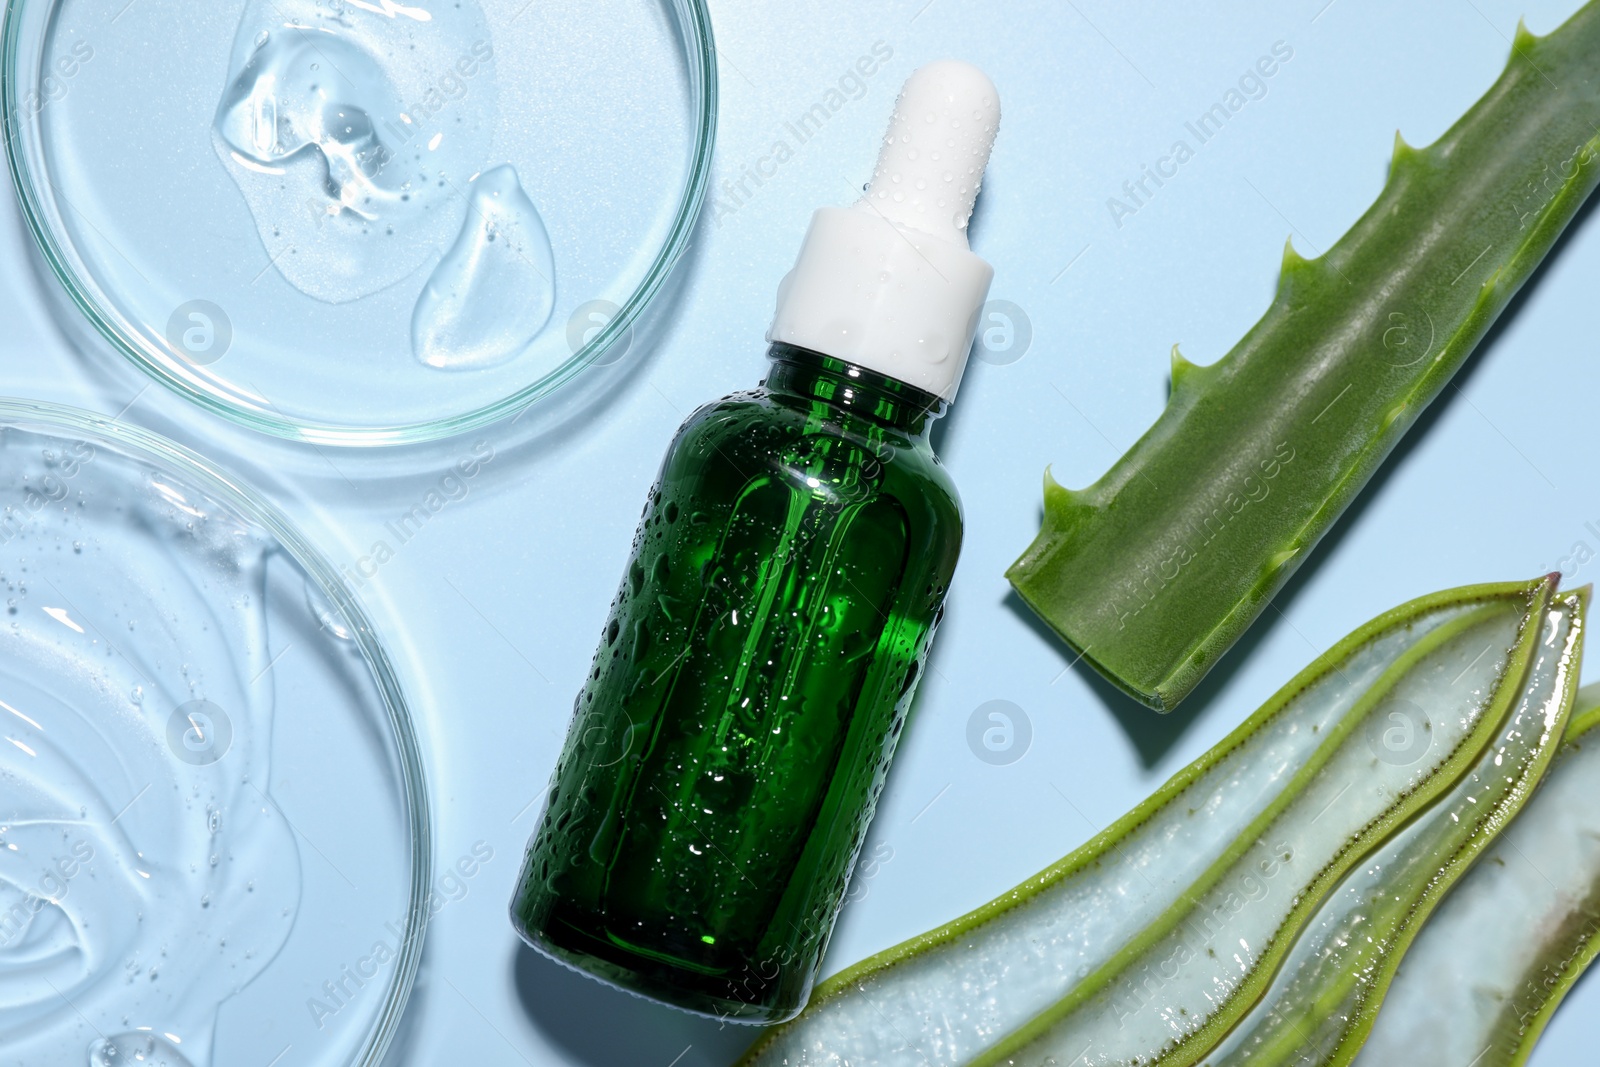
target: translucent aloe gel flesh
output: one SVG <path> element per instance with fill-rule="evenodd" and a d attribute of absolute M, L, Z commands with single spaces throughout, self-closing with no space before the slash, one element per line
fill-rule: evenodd
<path fill-rule="evenodd" d="M 913 694 L 958 556 L 963 522 L 955 490 L 927 436 L 958 384 L 993 271 L 967 248 L 966 228 L 999 119 L 997 92 L 982 73 L 965 63 L 941 60 L 915 72 L 899 98 L 871 185 L 856 206 L 817 211 L 793 271 L 782 282 L 769 339 L 772 369 L 761 387 L 703 406 L 677 432 L 652 491 L 515 890 L 511 918 L 522 938 L 549 956 L 631 991 L 698 1012 L 749 1022 L 774 1022 L 797 1014 L 810 990 Z"/>

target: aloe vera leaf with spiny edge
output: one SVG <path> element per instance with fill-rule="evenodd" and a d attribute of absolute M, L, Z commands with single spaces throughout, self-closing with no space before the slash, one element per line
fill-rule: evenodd
<path fill-rule="evenodd" d="M 1598 682 L 1579 691 L 1563 745 L 1534 797 L 1441 904 L 1404 960 L 1355 1067 L 1383 1067 L 1402 1062 L 1412 1067 L 1522 1067 L 1561 1000 L 1600 951 L 1600 759 L 1600 686 Z"/>
<path fill-rule="evenodd" d="M 1344 1067 L 1358 1054 L 1402 958 L 1441 899 L 1527 801 L 1560 745 L 1577 686 L 1583 636 L 1583 593 L 1567 593 L 1551 606 L 1520 702 L 1471 771 L 1417 819 L 1349 873 L 1303 931 L 1264 997 L 1203 1061 L 1204 1067 Z M 1461 976 L 1437 977 L 1460 986 Z"/>
<path fill-rule="evenodd" d="M 1540 39 L 1519 26 L 1511 59 L 1489 91 L 1432 145 L 1416 150 L 1397 138 L 1388 179 L 1376 202 L 1325 255 L 1310 261 L 1286 248 L 1277 292 L 1264 316 L 1226 356 L 1210 366 L 1191 366 L 1173 349 L 1171 401 L 1149 431 L 1092 487 L 1068 491 L 1046 475 L 1043 524 L 1038 537 L 1006 573 L 1018 593 L 1069 646 L 1118 687 L 1160 711 L 1174 707 L 1237 639 L 1300 565 L 1423 410 L 1439 393 L 1552 246 L 1600 178 L 1600 0 L 1592 0 L 1556 31 Z"/>
<path fill-rule="evenodd" d="M 1291 901 L 1317 895 L 1392 826 L 1457 778 L 1490 736 L 1527 668 L 1537 626 L 1554 588 L 1548 578 L 1536 582 L 1452 590 L 1412 602 L 1376 618 L 1313 662 L 1227 738 L 1177 774 L 1141 805 L 1063 860 L 970 914 L 856 965 L 821 984 L 801 1018 L 766 1035 L 741 1061 L 754 1067 L 872 1064 L 882 1067 L 946 1067 L 992 1060 L 1014 1044 L 1054 1032 L 1092 1012 L 1071 1010 L 1127 979 L 1152 948 L 1188 921 L 1203 928 L 1214 916 L 1196 915 L 1208 894 L 1230 909 L 1228 878 L 1256 910 L 1301 913 Z M 1436 702 L 1416 680 L 1440 674 L 1465 683 L 1454 714 L 1429 717 L 1443 725 L 1427 756 L 1409 768 L 1385 767 L 1374 776 L 1350 756 L 1367 744 L 1367 730 L 1405 698 Z M 1493 629 L 1501 635 L 1498 649 L 1467 641 Z M 1273 848 L 1288 839 L 1296 842 L 1287 862 Z M 1348 792 L 1335 778 L 1355 774 Z M 1292 810 L 1304 826 L 1284 822 Z"/>

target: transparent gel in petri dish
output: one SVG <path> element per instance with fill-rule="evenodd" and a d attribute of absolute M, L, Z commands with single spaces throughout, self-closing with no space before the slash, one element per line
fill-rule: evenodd
<path fill-rule="evenodd" d="M 376 1064 L 394 1033 L 413 982 L 429 909 L 429 822 L 421 769 L 407 706 L 382 645 L 332 569 L 271 506 L 176 444 L 88 413 L 31 402 L 0 400 L 0 1063 L 108 1067 L 139 1063 L 184 1067 L 270 1062 L 277 1066 Z"/>
<path fill-rule="evenodd" d="M 377 445 L 439 438 L 499 418 L 549 394 L 624 338 L 686 249 L 708 179 L 717 89 L 709 18 L 701 0 L 241 0 L 200 5 L 174 0 L 107 5 L 86 0 L 10 0 L 4 27 L 3 98 L 7 152 L 28 222 L 65 294 L 112 348 L 186 398 L 258 430 L 319 443 Z"/>

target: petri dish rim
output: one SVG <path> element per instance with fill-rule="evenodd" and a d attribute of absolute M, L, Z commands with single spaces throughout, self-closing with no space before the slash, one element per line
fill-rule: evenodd
<path fill-rule="evenodd" d="M 419 746 L 409 708 L 398 675 L 367 614 L 328 561 L 275 505 L 237 478 L 190 449 L 151 431 L 85 410 L 44 401 L 0 396 L 0 429 L 13 427 L 30 432 L 83 437 L 157 467 L 177 470 L 189 482 L 264 528 L 305 572 L 328 603 L 348 621 L 352 638 L 372 674 L 387 712 L 399 758 L 403 793 L 406 798 L 412 855 L 405 936 L 384 1004 L 350 1067 L 372 1067 L 381 1062 L 399 1028 L 416 979 L 429 917 L 428 893 L 432 872 L 431 810 Z"/>
<path fill-rule="evenodd" d="M 70 300 L 111 347 L 148 376 L 205 410 L 257 431 L 314 445 L 389 446 L 443 439 L 498 421 L 552 394 L 626 336 L 665 283 L 689 245 L 709 185 L 718 111 L 716 52 L 707 0 L 658 0 L 672 18 L 682 51 L 695 121 L 688 170 L 667 235 L 643 277 L 614 316 L 585 345 L 555 369 L 501 399 L 457 415 L 411 423 L 361 427 L 296 419 L 229 401 L 173 369 L 172 361 L 124 320 L 114 301 L 104 297 L 61 226 L 56 191 L 46 174 L 39 121 L 45 105 L 34 108 L 30 116 L 23 104 L 37 81 L 35 69 L 21 67 L 29 15 L 48 5 L 37 36 L 42 44 L 60 0 L 6 0 L 0 32 L 0 134 L 24 219 L 50 270 Z"/>

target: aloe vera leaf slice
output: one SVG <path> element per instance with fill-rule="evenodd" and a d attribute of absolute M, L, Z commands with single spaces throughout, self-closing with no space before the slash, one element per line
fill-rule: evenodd
<path fill-rule="evenodd" d="M 1100 972 L 978 1062 L 1082 1064 L 1086 1067 L 1192 1063 L 1228 1031 L 1257 999 L 1298 932 L 1339 878 L 1394 829 L 1445 789 L 1478 757 L 1521 688 L 1545 608 L 1532 616 L 1489 609 L 1441 627 L 1411 650 L 1336 730 L 1339 743 L 1322 767 L 1307 766 L 1304 785 L 1250 830 L 1248 851 L 1226 857 L 1162 921 L 1140 935 Z M 1396 716 L 1431 723 L 1414 763 L 1393 765 L 1379 758 L 1381 733 Z"/>
<path fill-rule="evenodd" d="M 1521 1067 L 1566 992 L 1600 951 L 1600 761 L 1600 683 L 1580 690 L 1564 744 L 1535 796 L 1442 903 L 1407 954 L 1356 1063 L 1356 1067 L 1383 1067 L 1402 1062 L 1411 1067 Z"/>
<path fill-rule="evenodd" d="M 1450 791 L 1348 875 L 1303 932 L 1265 996 L 1219 1046 L 1204 1057 L 1205 1067 L 1323 1067 L 1348 1064 L 1358 1053 L 1403 956 L 1442 897 L 1529 798 L 1559 747 L 1576 690 L 1583 636 L 1582 595 L 1565 594 L 1551 608 L 1519 702 L 1472 770 Z"/>
<path fill-rule="evenodd" d="M 1455 627 L 1489 609 L 1517 617 L 1541 609 L 1551 586 L 1541 581 L 1450 590 L 1408 603 L 1374 619 L 1315 660 L 1221 743 L 1179 772 L 1143 803 L 1067 857 L 988 904 L 944 926 L 863 961 L 821 984 L 800 1018 L 763 1036 L 740 1062 L 754 1066 L 876 1064 L 885 1067 L 952 1067 L 970 1062 L 1056 1003 L 1113 959 L 1121 948 L 1168 912 L 1229 853 L 1252 847 L 1251 826 L 1305 782 L 1303 771 L 1339 745 L 1338 730 L 1406 657 L 1447 627 Z"/>
<path fill-rule="evenodd" d="M 1543 39 L 1519 28 L 1507 67 L 1485 95 L 1428 149 L 1413 149 L 1398 138 L 1387 182 L 1374 204 L 1324 256 L 1308 261 L 1286 248 L 1277 293 L 1263 317 L 1224 358 L 1210 366 L 1192 366 L 1174 352 L 1171 400 L 1149 431 L 1092 487 L 1066 490 L 1046 475 L 1043 528 L 1006 574 L 1019 594 L 1070 647 L 1114 684 L 1159 711 L 1173 708 L 1237 639 L 1304 560 L 1423 410 L 1446 385 L 1600 180 L 1600 82 L 1593 65 L 1600 48 L 1600 0 L 1595 0 Z"/>

